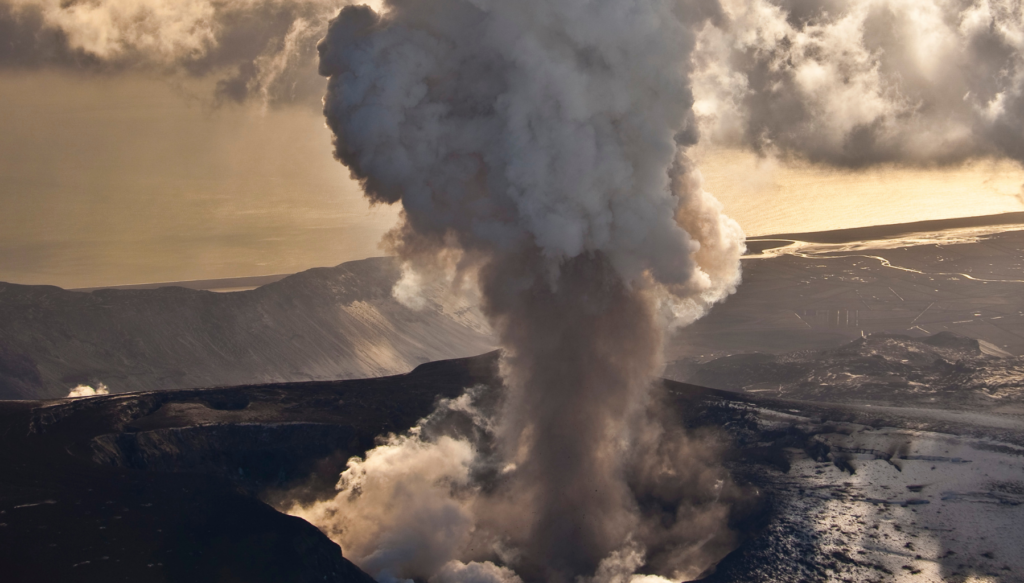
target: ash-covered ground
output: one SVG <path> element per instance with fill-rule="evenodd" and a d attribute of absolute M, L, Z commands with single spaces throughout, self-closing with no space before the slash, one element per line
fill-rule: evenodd
<path fill-rule="evenodd" d="M 773 517 L 765 534 L 722 563 L 711 581 L 1024 581 L 1024 440 L 1024 296 L 1020 279 L 1024 232 L 952 232 L 907 235 L 865 243 L 845 240 L 841 233 L 755 243 L 762 246 L 783 245 L 745 263 L 745 282 L 737 295 L 681 336 L 672 348 L 680 358 L 668 364 L 667 377 L 739 393 L 720 418 L 741 450 L 770 452 L 777 465 L 757 464 L 754 477 L 772 501 Z M 751 470 L 741 462 L 738 472 Z"/>
<path fill-rule="evenodd" d="M 308 524 L 272 509 L 334 495 L 333 485 L 346 460 L 374 446 L 376 436 L 406 430 L 431 411 L 438 398 L 453 398 L 470 386 L 502 391 L 494 355 L 423 365 L 408 375 L 367 380 L 155 392 L 57 401 L 0 403 L 4 424 L 0 454 L 6 471 L 0 478 L 0 557 L 10 581 L 66 580 L 87 581 L 365 581 L 364 575 L 343 559 L 338 547 Z M 791 400 L 711 389 L 666 380 L 664 402 L 690 428 L 709 432 L 728 447 L 726 465 L 736 480 L 758 492 L 732 512 L 731 524 L 741 544 L 704 578 L 709 581 L 1024 581 L 1024 419 L 1016 415 L 980 411 L 959 415 L 938 415 L 942 411 Z"/>
<path fill-rule="evenodd" d="M 494 354 L 477 359 L 426 364 L 407 375 L 374 379 L 139 393 L 69 400 L 0 402 L 0 563 L 4 582 L 58 581 L 305 582 L 339 581 L 365 583 L 372 580 L 343 558 L 339 547 L 307 522 L 278 512 L 268 505 L 287 491 L 289 500 L 331 491 L 347 459 L 373 447 L 375 436 L 403 431 L 429 412 L 438 398 L 458 396 L 463 388 L 495 377 Z"/>
<path fill-rule="evenodd" d="M 1024 230 L 997 232 L 995 227 L 912 233 L 897 225 L 845 232 L 785 236 L 747 241 L 753 251 L 767 245 L 782 246 L 744 257 L 743 282 L 737 292 L 707 316 L 679 333 L 667 350 L 669 360 L 706 361 L 728 355 L 757 352 L 776 354 L 838 347 L 860 337 L 878 333 L 925 337 L 946 331 L 976 339 L 989 353 L 1020 357 L 1024 349 Z M 862 236 L 878 236 L 877 240 L 863 240 Z"/>
<path fill-rule="evenodd" d="M 704 386 L 794 399 L 898 407 L 953 408 L 959 411 L 978 410 L 1024 414 L 1024 358 L 994 355 L 984 350 L 977 340 L 944 332 L 924 338 L 880 333 L 856 340 L 835 349 L 798 351 L 780 355 L 749 353 L 723 357 L 703 363 L 676 363 L 671 371 L 676 378 Z"/>
<path fill-rule="evenodd" d="M 391 292 L 401 276 L 400 264 L 392 258 L 380 257 L 302 272 L 252 290 L 224 294 L 175 286 L 156 289 L 102 289 L 89 292 L 64 290 L 53 286 L 24 286 L 0 282 L 0 399 L 44 399 L 65 397 L 75 385 L 105 386 L 112 393 L 217 386 L 360 378 L 403 373 L 424 362 L 477 354 L 495 348 L 493 336 L 476 306 L 436 285 L 424 287 L 421 309 L 413 309 L 397 301 Z"/>

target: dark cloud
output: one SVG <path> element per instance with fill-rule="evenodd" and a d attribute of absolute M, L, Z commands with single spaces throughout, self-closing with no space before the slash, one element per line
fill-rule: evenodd
<path fill-rule="evenodd" d="M 28 6 L 17 8 L 10 4 L 0 2 L 0 67 L 5 68 L 30 69 L 55 64 L 74 67 L 89 66 L 94 60 L 86 55 L 73 50 L 69 47 L 66 36 L 61 30 L 47 27 L 44 21 L 42 10 L 39 6 Z"/>
<path fill-rule="evenodd" d="M 318 104 L 324 86 L 316 74 L 316 43 L 326 29 L 327 21 L 341 3 L 322 0 L 179 0 L 138 0 L 134 2 L 58 2 L 51 0 L 0 0 L 0 68 L 28 70 L 45 68 L 68 69 L 101 75 L 133 71 L 214 79 L 216 100 L 234 102 L 258 100 L 271 104 L 296 103 Z"/>
<path fill-rule="evenodd" d="M 843 13 L 847 3 L 843 0 L 773 0 L 772 4 L 777 6 L 785 12 L 787 21 L 794 26 L 798 26 L 817 21 L 830 16 L 839 16 Z"/>

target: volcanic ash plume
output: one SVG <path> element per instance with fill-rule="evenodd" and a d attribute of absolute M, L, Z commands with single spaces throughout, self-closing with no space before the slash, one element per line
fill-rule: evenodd
<path fill-rule="evenodd" d="M 324 108 L 338 157 L 361 182 L 371 202 L 403 205 L 403 223 L 389 235 L 389 243 L 408 266 L 402 296 L 412 282 L 447 276 L 456 284 L 474 283 L 505 351 L 501 369 L 508 393 L 483 409 L 468 395 L 458 408 L 474 430 L 446 430 L 436 419 L 354 461 L 342 477 L 337 499 L 295 511 L 332 533 L 351 558 L 379 579 L 433 578 L 435 582 L 479 580 L 625 581 L 639 568 L 672 577 L 696 575 L 730 538 L 724 524 L 731 487 L 712 461 L 713 452 L 656 415 L 651 383 L 659 368 L 664 332 L 700 317 L 738 285 L 743 234 L 704 190 L 683 152 L 697 140 L 689 79 L 690 55 L 700 26 L 719 15 L 708 2 L 668 0 L 416 0 L 392 0 L 378 13 L 363 5 L 343 8 L 320 45 L 320 73 L 330 78 Z"/>

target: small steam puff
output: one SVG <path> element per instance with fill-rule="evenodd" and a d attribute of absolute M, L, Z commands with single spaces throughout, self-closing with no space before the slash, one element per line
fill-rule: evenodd
<path fill-rule="evenodd" d="M 88 385 L 78 385 L 70 390 L 70 391 L 66 398 L 77 398 L 101 395 L 106 395 L 110 394 L 108 387 L 104 383 L 99 383 L 95 388 Z"/>

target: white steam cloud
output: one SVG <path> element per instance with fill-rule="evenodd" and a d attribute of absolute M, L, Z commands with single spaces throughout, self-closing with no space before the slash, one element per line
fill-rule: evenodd
<path fill-rule="evenodd" d="M 530 581 L 548 575 L 524 556 L 524 539 L 530 536 L 532 497 L 515 475 L 519 470 L 500 453 L 500 414 L 507 409 L 500 396 L 485 387 L 474 387 L 457 399 L 443 400 L 432 414 L 404 436 L 391 435 L 362 459 L 353 457 L 338 483 L 336 497 L 306 506 L 296 505 L 286 510 L 315 524 L 343 547 L 346 556 L 383 583 L 420 578 L 433 583 L 522 583 L 513 567 L 527 573 Z M 641 568 L 669 574 L 675 580 L 694 578 L 734 547 L 733 533 L 724 526 L 732 506 L 743 493 L 714 462 L 719 453 L 711 439 L 674 430 L 670 436 L 659 434 L 660 428 L 643 436 L 628 460 L 624 460 L 630 496 L 642 502 L 633 510 L 637 527 L 597 564 L 590 575 L 579 578 L 580 583 L 665 583 L 665 577 L 634 574 Z M 677 533 L 665 528 L 666 522 L 676 524 Z"/>
<path fill-rule="evenodd" d="M 682 153 L 697 137 L 692 113 L 688 55 L 695 41 L 694 25 L 705 20 L 699 5 L 667 1 L 630 3 L 527 3 L 511 8 L 485 2 L 391 2 L 382 16 L 365 7 L 345 8 L 321 45 L 320 71 L 331 78 L 324 111 L 336 136 L 336 154 L 362 182 L 373 202 L 404 204 L 405 228 L 392 234 L 391 243 L 405 256 L 434 256 L 455 246 L 466 254 L 456 260 L 464 267 L 482 260 L 475 254 L 534 252 L 554 283 L 564 262 L 588 253 L 601 253 L 626 283 L 664 290 L 666 314 L 686 322 L 735 289 L 742 235 L 737 225 L 721 215 L 718 203 L 703 190 Z"/>
<path fill-rule="evenodd" d="M 104 383 L 99 383 L 95 388 L 88 385 L 77 385 L 69 391 L 67 398 L 77 398 L 101 395 L 106 395 L 110 394 L 108 387 Z"/>

